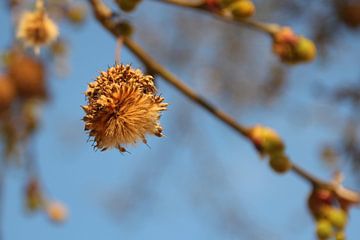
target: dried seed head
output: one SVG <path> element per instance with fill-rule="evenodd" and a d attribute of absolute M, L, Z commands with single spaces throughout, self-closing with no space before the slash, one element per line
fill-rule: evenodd
<path fill-rule="evenodd" d="M 57 37 L 59 33 L 57 25 L 48 17 L 42 5 L 38 5 L 35 11 L 31 12 L 24 12 L 20 18 L 17 33 L 17 38 L 23 40 L 26 46 L 34 47 L 37 52 L 41 46 L 48 44 L 54 41 Z"/>
<path fill-rule="evenodd" d="M 10 53 L 9 57 L 8 68 L 7 66 L 8 75 L 13 82 L 20 97 L 29 98 L 38 98 L 43 99 L 47 96 L 45 76 L 45 72 L 43 64 L 37 60 L 22 53 L 18 51 L 14 51 Z"/>
<path fill-rule="evenodd" d="M 8 76 L 0 76 L 0 112 L 9 108 L 16 96 L 16 90 L 14 85 L 11 80 Z"/>
<path fill-rule="evenodd" d="M 101 72 L 94 82 L 90 83 L 85 93 L 88 104 L 82 107 L 86 114 L 83 119 L 85 123 L 85 129 L 94 142 L 96 148 L 103 150 L 114 147 L 124 152 L 122 145 L 133 144 L 139 141 L 146 142 L 145 135 L 150 134 L 160 137 L 162 136 L 162 127 L 159 125 L 160 113 L 167 109 L 167 103 L 163 103 L 163 98 L 156 95 L 156 88 L 153 82 L 153 77 L 149 75 L 145 75 L 138 69 L 131 68 L 130 65 L 117 65 L 110 68 L 105 72 Z"/>

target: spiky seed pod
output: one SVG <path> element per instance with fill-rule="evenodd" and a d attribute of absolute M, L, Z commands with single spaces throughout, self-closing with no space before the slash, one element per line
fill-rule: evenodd
<path fill-rule="evenodd" d="M 57 37 L 59 33 L 58 28 L 54 21 L 49 18 L 45 11 L 44 7 L 40 4 L 38 4 L 34 12 L 25 12 L 21 15 L 18 26 L 17 34 L 17 38 L 21 39 L 25 44 L 27 46 L 34 47 L 35 51 L 39 51 L 39 48 L 44 45 L 48 44 L 54 41 Z"/>
<path fill-rule="evenodd" d="M 166 109 L 168 104 L 163 102 L 163 98 L 156 95 L 157 91 L 153 81 L 153 77 L 149 75 L 145 75 L 138 69 L 134 69 L 129 65 L 116 65 L 110 68 L 105 72 L 101 72 L 94 82 L 90 83 L 85 94 L 87 98 L 87 104 L 83 108 L 86 114 L 83 119 L 85 123 L 85 129 L 94 142 L 96 148 L 103 150 L 114 147 L 119 149 L 122 152 L 126 151 L 123 145 L 134 144 L 139 141 L 146 143 L 145 135 L 150 134 L 160 137 L 162 136 L 162 129 L 159 123 L 160 113 Z"/>
<path fill-rule="evenodd" d="M 0 113 L 5 110 L 8 109 L 15 98 L 16 96 L 16 89 L 13 83 L 9 77 L 7 76 L 0 76 Z"/>
<path fill-rule="evenodd" d="M 14 51 L 10 53 L 9 57 L 8 68 L 7 66 L 8 75 L 13 82 L 15 86 L 19 96 L 25 98 L 31 98 L 44 99 L 47 97 L 47 93 L 45 75 L 45 70 L 43 64 L 39 61 L 18 51 Z"/>

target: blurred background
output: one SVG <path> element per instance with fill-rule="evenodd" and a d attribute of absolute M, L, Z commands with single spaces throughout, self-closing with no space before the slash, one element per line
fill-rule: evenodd
<path fill-rule="evenodd" d="M 315 239 L 314 224 L 305 202 L 311 189 L 309 184 L 291 173 L 281 176 L 271 171 L 266 161 L 262 161 L 249 142 L 190 101 L 160 78 L 156 78 L 159 92 L 170 105 L 161 120 L 166 138 L 148 138 L 148 146 L 141 144 L 128 148 L 129 153 L 120 154 L 117 150 L 95 151 L 87 139 L 81 119 L 84 114 L 80 106 L 85 104 L 84 92 L 89 82 L 94 81 L 99 72 L 114 64 L 116 41 L 94 18 L 86 1 L 54 1 L 53 15 L 60 27 L 60 44 L 42 52 L 40 56 L 46 69 L 46 94 L 37 110 L 37 128 L 27 140 L 26 147 L 13 155 L 5 157 L 9 139 L 4 137 L 4 157 L 2 162 L 1 201 L 1 226 L 3 239 L 101 239 L 262 239 Z M 286 151 L 293 161 L 321 178 L 330 179 L 335 170 L 341 170 L 346 177 L 344 185 L 360 190 L 359 106 L 360 102 L 360 1 L 254 0 L 257 7 L 256 19 L 292 27 L 294 31 L 316 41 L 319 53 L 318 59 L 308 64 L 288 65 L 280 62 L 271 50 L 271 39 L 266 35 L 243 26 L 226 23 L 205 14 L 148 0 L 144 0 L 134 13 L 119 15 L 134 25 L 134 39 L 156 59 L 209 101 L 248 126 L 260 123 L 276 130 L 286 143 Z M 30 213 L 25 206 L 24 193 L 29 177 L 29 168 L 35 174 L 46 195 L 65 204 L 69 212 L 68 219 L 62 224 L 53 224 L 43 212 Z M 9 1 L 1 1 L 0 6 L 0 51 L 5 58 L 17 43 L 14 39 L 14 19 L 17 13 L 9 7 Z M 348 239 L 357 239 L 360 235 L 360 211 L 356 208 L 351 211 L 347 231 Z M 81 6 L 86 16 L 78 23 L 65 14 L 56 14 L 62 5 Z M 146 72 L 145 67 L 124 48 L 120 60 Z M 25 1 L 21 8 L 32 8 L 33 1 Z M 105 1 L 116 11 L 121 12 L 111 1 Z M 19 63 L 17 70 L 22 74 L 23 66 Z M 3 62 L 1 73 L 7 71 Z"/>

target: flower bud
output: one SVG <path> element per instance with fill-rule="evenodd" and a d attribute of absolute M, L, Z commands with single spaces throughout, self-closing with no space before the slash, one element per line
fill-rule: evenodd
<path fill-rule="evenodd" d="M 271 168 L 276 172 L 280 174 L 284 173 L 291 169 L 292 165 L 290 161 L 286 156 L 282 154 L 277 154 L 279 155 L 272 155 L 269 162 Z"/>
<path fill-rule="evenodd" d="M 229 5 L 228 9 L 231 13 L 234 18 L 237 19 L 242 19 L 247 18 L 251 16 L 255 13 L 255 6 L 251 0 L 239 0 Z"/>
<path fill-rule="evenodd" d="M 335 236 L 335 240 L 346 240 L 346 236 L 345 232 L 341 231 L 337 232 Z"/>
<path fill-rule="evenodd" d="M 116 0 L 116 2 L 121 9 L 126 12 L 130 12 L 134 10 L 141 1 L 142 0 Z"/>
<path fill-rule="evenodd" d="M 293 64 L 304 62 L 308 62 L 312 60 L 316 57 L 316 48 L 314 43 L 310 40 L 306 38 L 301 36 L 297 36 L 292 30 L 292 29 L 288 27 L 284 27 L 277 32 L 273 35 L 273 51 L 283 62 Z"/>
<path fill-rule="evenodd" d="M 333 207 L 329 207 L 324 210 L 324 214 L 329 221 L 330 221 L 333 226 L 339 229 L 344 229 L 347 223 L 347 214 L 344 210 L 335 208 Z"/>
<path fill-rule="evenodd" d="M 332 205 L 335 199 L 333 194 L 330 190 L 326 189 L 318 188 L 314 188 L 308 198 L 308 206 L 310 211 L 315 219 L 324 218 L 324 208 L 329 207 Z"/>
<path fill-rule="evenodd" d="M 67 19 L 72 23 L 77 24 L 82 24 L 86 18 L 86 9 L 84 6 L 80 5 L 76 6 L 72 6 L 67 10 L 66 15 Z"/>
<path fill-rule="evenodd" d="M 250 138 L 253 142 L 256 148 L 262 155 L 266 155 L 270 156 L 280 154 L 284 151 L 284 145 L 281 139 L 275 131 L 270 128 L 259 125 L 257 125 L 249 129 L 249 136 Z"/>
<path fill-rule="evenodd" d="M 316 57 L 316 53 L 317 51 L 314 43 L 310 40 L 304 37 L 299 37 L 299 39 L 295 46 L 295 54 L 297 58 L 298 61 L 307 62 L 312 60 Z"/>
<path fill-rule="evenodd" d="M 321 219 L 317 221 L 316 226 L 316 233 L 319 238 L 319 239 L 323 240 L 330 238 L 333 234 L 333 229 L 331 224 L 328 220 L 324 219 Z"/>

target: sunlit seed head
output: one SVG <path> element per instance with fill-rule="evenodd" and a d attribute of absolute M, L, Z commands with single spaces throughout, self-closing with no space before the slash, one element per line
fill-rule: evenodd
<path fill-rule="evenodd" d="M 49 18 L 43 8 L 34 10 L 33 12 L 25 12 L 21 15 L 18 26 L 17 33 L 17 38 L 23 41 L 26 46 L 32 47 L 37 51 L 41 46 L 46 45 L 54 41 L 58 37 L 59 33 L 58 28 L 54 21 Z"/>
<path fill-rule="evenodd" d="M 85 129 L 93 141 L 96 148 L 103 150 L 110 148 L 117 148 L 122 152 L 126 151 L 122 145 L 134 144 L 140 141 L 146 142 L 146 135 L 162 136 L 162 129 L 159 123 L 160 115 L 162 111 L 166 110 L 167 104 L 163 102 L 163 98 L 156 95 L 156 88 L 153 81 L 153 77 L 149 75 L 145 75 L 138 69 L 131 68 L 130 65 L 117 65 L 110 68 L 105 72 L 101 72 L 94 82 L 90 83 L 85 94 L 87 97 L 87 105 L 82 106 L 86 116 L 82 119 L 85 123 Z"/>

